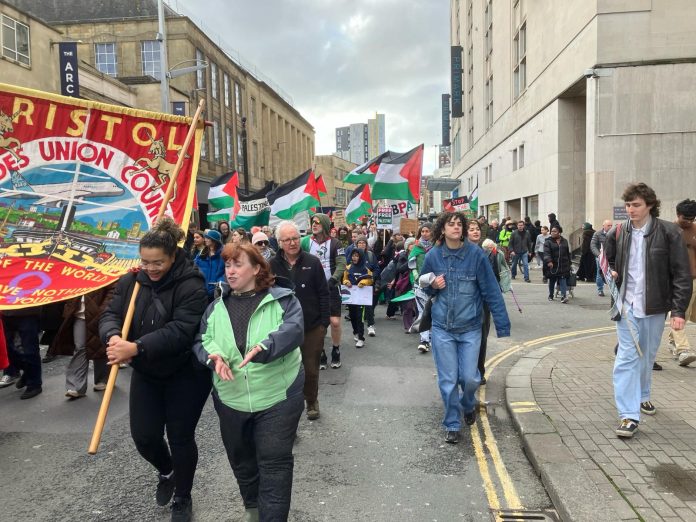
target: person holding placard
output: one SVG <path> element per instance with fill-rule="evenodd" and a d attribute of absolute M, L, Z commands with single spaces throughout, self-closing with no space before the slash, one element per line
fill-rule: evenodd
<path fill-rule="evenodd" d="M 351 252 L 351 262 L 346 268 L 343 278 L 343 285 L 348 287 L 357 286 L 361 288 L 368 286 L 372 286 L 373 282 L 372 275 L 372 271 L 366 266 L 365 259 L 365 254 L 363 250 L 356 248 Z M 348 307 L 356 348 L 363 348 L 365 343 L 364 312 L 364 306 L 351 304 Z"/>

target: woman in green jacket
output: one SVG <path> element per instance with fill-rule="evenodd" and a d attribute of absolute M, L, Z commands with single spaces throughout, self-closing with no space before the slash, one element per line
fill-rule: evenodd
<path fill-rule="evenodd" d="M 255 247 L 249 244 L 227 244 L 222 251 L 228 288 L 208 308 L 202 319 L 194 350 L 199 360 L 213 371 L 213 400 L 219 417 L 222 439 L 244 503 L 248 520 L 286 520 L 289 512 L 294 462 L 292 450 L 300 417 L 304 408 L 303 384 L 304 378 L 300 349 L 304 335 L 304 324 L 301 306 L 291 289 L 276 284 L 267 263 Z"/>

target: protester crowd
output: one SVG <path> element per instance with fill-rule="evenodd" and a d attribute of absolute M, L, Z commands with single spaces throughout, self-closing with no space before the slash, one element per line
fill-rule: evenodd
<path fill-rule="evenodd" d="M 170 218 L 162 218 L 140 241 L 140 269 L 123 276 L 117 283 L 63 303 L 55 320 L 42 319 L 43 308 L 3 311 L 0 335 L 0 389 L 13 385 L 24 390 L 20 399 L 30 399 L 42 393 L 40 332 L 49 346 L 48 356 L 70 355 L 65 378 L 65 397 L 74 402 L 87 395 L 89 360 L 93 361 L 93 392 L 105 390 L 110 364 L 132 366 L 129 410 L 132 438 L 138 453 L 157 470 L 156 504 L 172 506 L 172 520 L 191 520 L 193 509 L 191 493 L 198 457 L 194 431 L 208 395 L 212 394 L 222 440 L 245 506 L 245 520 L 286 520 L 290 509 L 293 469 L 292 448 L 302 411 L 311 422 L 320 418 L 319 371 L 342 368 L 343 329 L 350 324 L 355 349 L 370 349 L 370 339 L 379 334 L 375 318 L 382 303 L 386 321 L 401 318 L 405 343 L 421 354 L 432 352 L 444 411 L 442 424 L 446 443 L 458 443 L 462 426 L 476 423 L 476 390 L 484 384 L 487 341 L 492 319 L 498 338 L 511 335 L 505 298 L 519 272 L 524 283 L 530 283 L 530 270 L 542 270 L 543 282 L 548 284 L 548 300 L 568 304 L 576 280 L 595 281 L 598 297 L 610 293 L 619 340 L 613 379 L 620 424 L 615 434 L 630 438 L 638 427 L 641 414 L 654 415 L 650 377 L 667 313 L 671 315 L 670 343 L 679 365 L 688 365 L 696 360 L 683 331 L 685 320 L 692 318 L 696 275 L 696 201 L 686 200 L 678 204 L 676 224 L 658 219 L 660 204 L 653 190 L 643 184 L 633 184 L 623 194 L 629 219 L 615 226 L 608 218 L 597 231 L 584 222 L 578 262 L 555 214 L 548 214 L 548 225 L 529 219 L 468 219 L 460 212 L 447 212 L 409 233 L 379 229 L 372 223 L 336 227 L 327 214 L 313 214 L 306 234 L 291 220 L 246 231 L 221 220 L 212 229 L 182 231 Z M 141 286 L 135 304 L 137 320 L 126 338 L 120 336 L 135 282 Z M 355 289 L 365 289 L 364 301 L 344 303 Z M 332 349 L 324 346 L 328 334 Z"/>

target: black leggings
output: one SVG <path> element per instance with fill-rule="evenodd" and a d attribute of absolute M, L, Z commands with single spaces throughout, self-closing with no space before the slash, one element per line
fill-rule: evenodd
<path fill-rule="evenodd" d="M 148 377 L 137 371 L 133 372 L 130 389 L 130 425 L 132 437 L 139 453 L 161 473 L 167 475 L 173 470 L 175 474 L 175 496 L 189 497 L 190 495 L 198 459 L 198 451 L 195 439 L 195 429 L 212 386 L 212 379 L 210 371 L 204 367 L 196 368 L 191 364 L 174 375 L 162 380 L 156 380 Z M 168 446 L 163 437 L 166 426 Z"/>

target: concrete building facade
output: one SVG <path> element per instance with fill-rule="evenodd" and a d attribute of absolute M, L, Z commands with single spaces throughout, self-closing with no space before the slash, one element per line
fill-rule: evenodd
<path fill-rule="evenodd" d="M 213 124 L 206 130 L 199 169 L 198 196 L 202 209 L 206 210 L 209 181 L 236 168 L 240 173 L 240 188 L 245 189 L 243 171 L 248 168 L 249 191 L 259 190 L 270 180 L 280 183 L 287 182 L 311 167 L 314 159 L 314 129 L 292 105 L 292 101 L 275 90 L 257 74 L 253 74 L 243 67 L 187 17 L 166 8 L 167 53 L 169 70 L 207 63 L 205 69 L 170 79 L 169 97 L 172 103 L 171 111 L 192 116 L 201 97 L 206 99 L 205 119 Z M 36 0 L 11 0 L 0 4 L 5 9 L 11 3 L 33 20 L 43 20 L 42 34 L 37 35 L 44 52 L 36 58 L 47 62 L 47 68 L 33 67 L 28 76 L 24 70 L 11 83 L 55 92 L 59 90 L 57 52 L 51 53 L 50 40 L 77 41 L 81 68 L 91 70 L 94 79 L 85 87 L 98 100 L 116 86 L 122 91 L 117 97 L 122 104 L 154 111 L 161 111 L 160 79 L 162 74 L 159 51 L 157 0 L 140 0 L 136 3 L 123 0 L 90 2 L 77 0 L 49 3 Z"/>
<path fill-rule="evenodd" d="M 368 119 L 368 124 L 360 123 L 352 124 L 348 126 L 336 128 L 336 155 L 346 160 L 350 161 L 359 165 L 373 158 L 386 151 L 385 115 L 376 113 L 374 119 Z"/>
<path fill-rule="evenodd" d="M 670 220 L 677 202 L 696 193 L 696 100 L 692 93 L 696 78 L 696 11 L 688 0 L 571 0 L 561 3 L 545 0 L 451 0 L 451 45 L 462 47 L 462 117 L 452 117 L 452 176 L 460 179 L 462 192 L 478 183 L 480 208 L 490 219 L 508 216 L 515 218 L 527 216 L 546 222 L 547 213 L 555 212 L 567 235 L 588 221 L 597 226 L 605 219 L 620 216 L 621 195 L 627 183 L 642 181 L 655 188 L 662 203 L 662 216 Z"/>
<path fill-rule="evenodd" d="M 334 207 L 337 209 L 345 209 L 351 197 L 352 193 L 357 187 L 355 184 L 349 184 L 342 181 L 349 172 L 359 165 L 344 159 L 336 155 L 319 155 L 315 157 L 314 173 L 322 176 L 327 189 L 327 196 L 321 197 L 321 207 Z"/>

